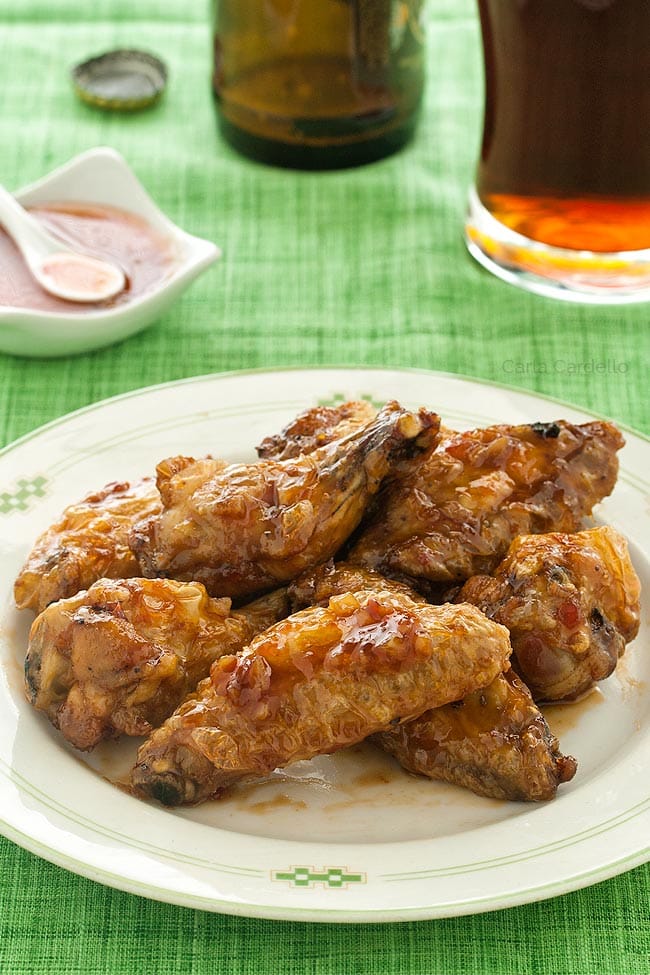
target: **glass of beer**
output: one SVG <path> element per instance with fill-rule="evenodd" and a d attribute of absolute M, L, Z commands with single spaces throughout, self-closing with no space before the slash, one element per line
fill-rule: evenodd
<path fill-rule="evenodd" d="M 650 0 L 478 0 L 483 43 L 485 76 L 485 108 L 483 138 L 475 185 L 471 189 L 465 239 L 472 255 L 498 277 L 532 291 L 557 298 L 594 303 L 623 303 L 650 300 Z"/>

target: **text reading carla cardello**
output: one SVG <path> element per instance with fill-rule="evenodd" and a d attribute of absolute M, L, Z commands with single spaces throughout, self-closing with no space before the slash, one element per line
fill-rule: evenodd
<path fill-rule="evenodd" d="M 573 376 L 580 375 L 625 375 L 629 369 L 629 363 L 625 361 L 618 361 L 614 359 L 597 359 L 575 360 L 564 358 L 559 358 L 551 360 L 520 360 L 511 358 L 503 361 L 502 368 L 504 374 L 513 376 L 530 375 L 548 375 L 552 374 Z"/>

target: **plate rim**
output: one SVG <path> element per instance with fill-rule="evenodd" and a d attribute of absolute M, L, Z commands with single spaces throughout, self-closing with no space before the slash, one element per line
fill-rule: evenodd
<path fill-rule="evenodd" d="M 275 908 L 267 903 L 255 905 L 249 901 L 224 900 L 151 886 L 79 860 L 45 846 L 30 836 L 0 821 L 3 836 L 24 850 L 72 874 L 117 890 L 158 902 L 212 913 L 277 921 L 292 921 L 318 923 L 406 923 L 410 921 L 430 920 L 477 915 L 545 901 L 601 883 L 650 862 L 650 846 L 636 853 L 621 857 L 604 867 L 587 870 L 573 878 L 570 887 L 561 880 L 497 896 L 491 895 L 458 902 L 412 907 L 335 909 L 331 908 L 287 907 Z"/>
<path fill-rule="evenodd" d="M 414 367 L 361 366 L 346 364 L 311 366 L 280 366 L 276 368 L 260 367 L 237 370 L 225 370 L 151 384 L 99 399 L 57 417 L 26 432 L 0 449 L 0 457 L 40 434 L 69 420 L 106 405 L 130 399 L 139 395 L 177 386 L 223 378 L 266 374 L 313 372 L 322 373 L 333 371 L 418 374 L 436 376 L 490 387 L 527 396 L 565 407 L 595 419 L 614 423 L 621 429 L 636 436 L 650 444 L 650 435 L 609 415 L 596 412 L 575 402 L 514 385 L 458 373 Z"/>

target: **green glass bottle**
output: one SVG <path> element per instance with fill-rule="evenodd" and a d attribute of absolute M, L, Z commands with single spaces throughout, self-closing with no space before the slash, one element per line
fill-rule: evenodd
<path fill-rule="evenodd" d="M 423 33 L 421 23 L 421 0 L 214 0 L 214 92 L 217 99 L 222 136 L 239 151 L 263 162 L 301 168 L 331 168 L 357 165 L 378 159 L 402 147 L 414 133 L 424 80 Z"/>

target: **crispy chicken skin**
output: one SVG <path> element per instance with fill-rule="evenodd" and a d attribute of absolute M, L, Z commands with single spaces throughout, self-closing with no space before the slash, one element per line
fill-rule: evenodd
<path fill-rule="evenodd" d="M 66 508 L 59 520 L 38 538 L 14 585 L 14 597 L 18 608 L 28 608 L 40 613 L 51 602 L 74 595 L 100 578 L 125 578 L 141 574 L 139 565 L 128 544 L 128 536 L 135 523 L 160 511 L 161 505 L 159 494 L 152 479 L 146 478 L 133 483 L 113 482 L 96 492 L 90 493 L 81 501 Z"/>
<path fill-rule="evenodd" d="M 429 707 L 443 705 L 491 682 L 506 666 L 510 652 L 507 630 L 494 624 L 473 607 L 448 605 L 439 607 L 417 604 L 404 595 L 378 591 L 363 591 L 332 597 L 327 606 L 310 608 L 290 616 L 256 638 L 240 656 L 223 657 L 213 665 L 210 677 L 199 686 L 195 699 L 188 699 L 140 749 L 131 781 L 137 793 L 171 806 L 216 796 L 242 776 L 264 776 L 279 767 L 354 744 L 396 722 L 416 717 Z"/>
<path fill-rule="evenodd" d="M 536 423 L 518 426 L 499 425 L 448 436 L 416 471 L 393 484 L 377 500 L 372 516 L 348 556 L 349 560 L 405 581 L 447 583 L 494 571 L 514 538 L 521 534 L 578 530 L 582 518 L 614 488 L 618 468 L 616 454 L 625 441 L 612 423 L 596 421 L 577 426 L 562 420 L 552 423 Z"/>
<path fill-rule="evenodd" d="M 500 799 L 521 800 L 545 800 L 553 798 L 559 784 L 572 778 L 576 769 L 575 760 L 561 755 L 558 742 L 551 734 L 544 718 L 522 681 L 510 669 L 504 674 L 499 674 L 487 688 L 472 692 L 459 701 L 427 712 L 413 721 L 406 722 L 377 735 L 374 741 L 398 759 L 407 770 L 469 788 L 478 794 Z M 331 596 L 361 588 L 382 588 L 411 596 L 415 601 L 424 602 L 423 598 L 401 583 L 385 579 L 375 572 L 343 562 L 335 564 L 330 562 L 306 573 L 288 587 L 288 596 L 293 610 L 328 600 Z"/>
<path fill-rule="evenodd" d="M 367 400 L 345 402 L 337 406 L 318 406 L 307 410 L 300 414 L 278 434 L 267 437 L 256 448 L 258 455 L 261 459 L 283 460 L 309 453 L 336 440 L 356 432 L 369 424 L 378 412 Z"/>
<path fill-rule="evenodd" d="M 284 591 L 272 594 L 238 612 L 230 613 L 230 599 L 209 599 L 202 584 L 133 578 L 128 580 L 101 580 L 74 597 L 50 605 L 33 623 L 25 666 L 26 695 L 35 707 L 43 711 L 68 741 L 82 750 L 92 749 L 101 739 L 121 734 L 146 735 L 163 721 L 207 673 L 218 656 L 237 652 L 257 634 L 285 614 L 288 608 Z"/>
<path fill-rule="evenodd" d="M 513 666 L 529 687 L 536 700 L 556 701 L 576 698 L 598 681 L 610 676 L 626 646 L 637 634 L 640 615 L 640 584 L 630 560 L 625 539 L 611 527 L 600 527 L 572 534 L 557 533 L 519 537 L 511 545 L 507 555 L 492 577 L 477 576 L 465 583 L 457 598 L 462 602 L 471 602 L 509 629 L 513 648 Z"/>
<path fill-rule="evenodd" d="M 370 500 L 394 466 L 408 458 L 417 465 L 424 451 L 430 450 L 438 433 L 439 417 L 427 411 L 408 412 L 392 401 L 363 429 L 301 457 L 227 466 L 215 474 L 196 478 L 194 463 L 190 458 L 174 458 L 159 465 L 157 482 L 164 510 L 136 528 L 130 538 L 146 577 L 161 576 L 201 581 L 210 593 L 241 598 L 277 587 L 332 556 L 357 526 Z"/>
<path fill-rule="evenodd" d="M 423 596 L 407 585 L 385 577 L 379 573 L 344 561 L 336 562 L 330 560 L 302 574 L 288 586 L 287 592 L 292 612 L 312 606 L 326 604 L 332 596 L 363 590 L 380 590 L 406 596 L 416 602 L 426 602 Z"/>
<path fill-rule="evenodd" d="M 577 767 L 575 759 L 561 754 L 558 741 L 551 733 L 545 720 L 525 685 L 509 668 L 484 689 L 471 692 L 460 701 L 427 712 L 414 720 L 377 735 L 374 740 L 410 771 L 467 788 L 479 795 L 498 799 L 540 801 L 554 799 L 559 785 L 573 778 Z"/>

